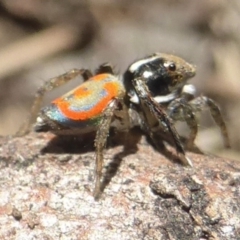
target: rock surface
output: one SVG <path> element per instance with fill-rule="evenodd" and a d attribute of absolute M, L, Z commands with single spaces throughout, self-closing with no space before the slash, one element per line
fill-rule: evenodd
<path fill-rule="evenodd" d="M 209 156 L 188 153 L 194 164 L 194 168 L 185 168 L 179 164 L 171 161 L 156 151 L 142 139 L 137 146 L 137 151 L 130 149 L 124 153 L 122 145 L 117 145 L 106 150 L 105 155 L 105 188 L 99 201 L 95 201 L 92 196 L 92 191 L 94 184 L 94 154 L 90 143 L 84 140 L 72 139 L 57 139 L 51 134 L 36 134 L 32 133 L 24 138 L 0 137 L 0 180 L 1 184 L 0 193 L 0 239 L 90 239 L 94 240 L 101 239 L 150 239 L 240 239 L 240 162 Z"/>

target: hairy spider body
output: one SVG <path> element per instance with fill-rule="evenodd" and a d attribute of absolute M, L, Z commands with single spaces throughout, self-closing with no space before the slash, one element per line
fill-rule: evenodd
<path fill-rule="evenodd" d="M 195 75 L 195 67 L 178 57 L 166 54 L 156 53 L 146 58 L 140 59 L 129 66 L 123 76 L 116 76 L 109 64 L 103 64 L 92 74 L 88 69 L 75 69 L 48 81 L 37 91 L 28 121 L 20 130 L 16 135 L 25 135 L 29 130 L 30 126 L 35 120 L 38 114 L 37 120 L 34 127 L 35 131 L 50 131 L 56 134 L 65 135 L 70 134 L 77 135 L 96 131 L 95 143 L 96 153 L 96 179 L 94 193 L 94 197 L 98 198 L 101 191 L 101 180 L 103 160 L 103 154 L 110 128 L 113 127 L 118 131 L 127 131 L 137 124 L 150 137 L 156 148 L 162 148 L 163 144 L 158 134 L 160 130 L 163 130 L 172 137 L 179 158 L 183 164 L 192 166 L 191 160 L 187 158 L 179 136 L 174 126 L 173 121 L 186 121 L 191 131 L 188 141 L 188 146 L 192 145 L 195 139 L 197 132 L 197 122 L 195 116 L 195 112 L 202 110 L 203 106 L 208 105 L 215 121 L 221 129 L 225 141 L 225 145 L 229 146 L 229 141 L 225 124 L 221 116 L 220 110 L 214 102 L 210 99 L 205 97 L 195 98 L 195 92 L 192 86 L 186 84 L 187 80 Z M 44 94 L 78 76 L 82 76 L 84 81 L 81 85 L 54 101 L 39 112 Z"/>
<path fill-rule="evenodd" d="M 58 134 L 65 134 L 67 131 L 71 134 L 93 132 L 91 131 L 96 131 L 102 118 L 102 115 L 105 109 L 114 101 L 121 101 L 125 95 L 125 90 L 121 81 L 114 75 L 107 73 L 102 73 L 90 78 L 79 86 L 61 97 L 56 99 L 49 105 L 42 109 L 40 115 L 37 119 L 37 123 L 35 126 L 35 131 L 52 131 Z"/>

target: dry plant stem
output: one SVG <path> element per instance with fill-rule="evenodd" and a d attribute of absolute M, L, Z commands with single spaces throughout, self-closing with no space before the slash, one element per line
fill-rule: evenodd
<path fill-rule="evenodd" d="M 65 50 L 70 49 L 75 45 L 79 38 L 79 32 L 75 29 L 68 25 L 57 25 L 42 31 L 11 44 L 3 49 L 0 49 L 0 79 L 3 79 L 10 75 L 14 74 L 20 70 L 28 67 L 33 64 L 34 61 L 38 61 L 51 56 L 55 54 Z"/>

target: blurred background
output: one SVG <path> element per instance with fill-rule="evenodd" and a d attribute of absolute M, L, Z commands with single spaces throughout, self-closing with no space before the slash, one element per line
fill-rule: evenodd
<path fill-rule="evenodd" d="M 137 59 L 158 51 L 178 55 L 197 66 L 197 76 L 190 81 L 197 86 L 198 93 L 209 96 L 219 103 L 228 126 L 232 145 L 232 149 L 224 149 L 220 132 L 209 115 L 208 110 L 200 116 L 200 132 L 197 139 L 197 143 L 204 151 L 234 159 L 240 160 L 240 0 L 231 1 L 211 0 L 194 1 L 190 0 L 150 0 L 146 1 L 130 0 L 57 0 L 34 0 L 0 0 L 0 135 L 14 134 L 27 117 L 36 90 L 46 80 L 61 74 L 73 68 L 85 68 L 94 69 L 103 62 L 111 62 L 119 73 L 123 72 L 130 63 Z M 47 104 L 53 98 L 69 90 L 80 83 L 81 79 L 77 79 L 62 88 L 47 95 L 43 104 Z M 187 135 L 185 124 L 178 124 L 178 128 L 181 133 Z"/>

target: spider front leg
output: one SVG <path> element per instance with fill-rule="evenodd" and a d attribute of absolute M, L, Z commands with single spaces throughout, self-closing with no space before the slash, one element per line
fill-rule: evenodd
<path fill-rule="evenodd" d="M 100 195 L 101 191 L 101 181 L 103 162 L 103 153 L 106 143 L 109 132 L 110 127 L 114 113 L 117 107 L 117 100 L 113 100 L 104 111 L 102 118 L 99 124 L 99 127 L 96 134 L 95 140 L 96 156 L 95 177 L 96 177 L 95 182 L 95 186 L 93 195 L 95 199 L 98 199 Z"/>
<path fill-rule="evenodd" d="M 195 116 L 195 112 L 193 108 L 187 101 L 188 100 L 183 97 L 172 101 L 168 106 L 167 109 L 168 115 L 175 121 L 185 121 L 188 126 L 190 130 L 190 133 L 187 139 L 187 141 L 186 145 L 187 149 L 191 149 L 193 146 L 197 135 L 198 129 L 198 125 L 197 120 Z"/>
<path fill-rule="evenodd" d="M 48 92 L 49 92 L 60 86 L 81 75 L 85 81 L 92 77 L 92 73 L 89 70 L 85 69 L 73 69 L 57 77 L 53 78 L 48 81 L 44 83 L 44 85 L 40 87 L 37 91 L 31 108 L 29 117 L 25 123 L 20 128 L 16 134 L 16 136 L 22 136 L 28 133 L 33 122 L 35 121 L 36 117 L 40 110 L 44 95 Z"/>
<path fill-rule="evenodd" d="M 189 103 L 196 112 L 198 111 L 199 112 L 203 111 L 206 106 L 210 111 L 211 115 L 213 118 L 218 127 L 220 128 L 222 135 L 225 147 L 228 148 L 230 147 L 230 142 L 228 133 L 226 125 L 221 113 L 220 109 L 216 103 L 211 99 L 205 96 L 200 96 L 190 101 Z"/>
<path fill-rule="evenodd" d="M 132 80 L 133 85 L 137 94 L 138 95 L 145 119 L 148 125 L 149 117 L 147 112 L 149 112 L 161 125 L 165 125 L 172 137 L 174 141 L 177 153 L 180 160 L 186 165 L 192 166 L 192 163 L 190 159 L 186 157 L 186 155 L 180 140 L 180 138 L 175 128 L 173 123 L 166 113 L 165 112 L 159 103 L 155 101 L 146 85 L 145 80 L 146 79 L 140 78 L 136 78 Z M 153 138 L 153 134 L 150 133 L 150 137 Z"/>

